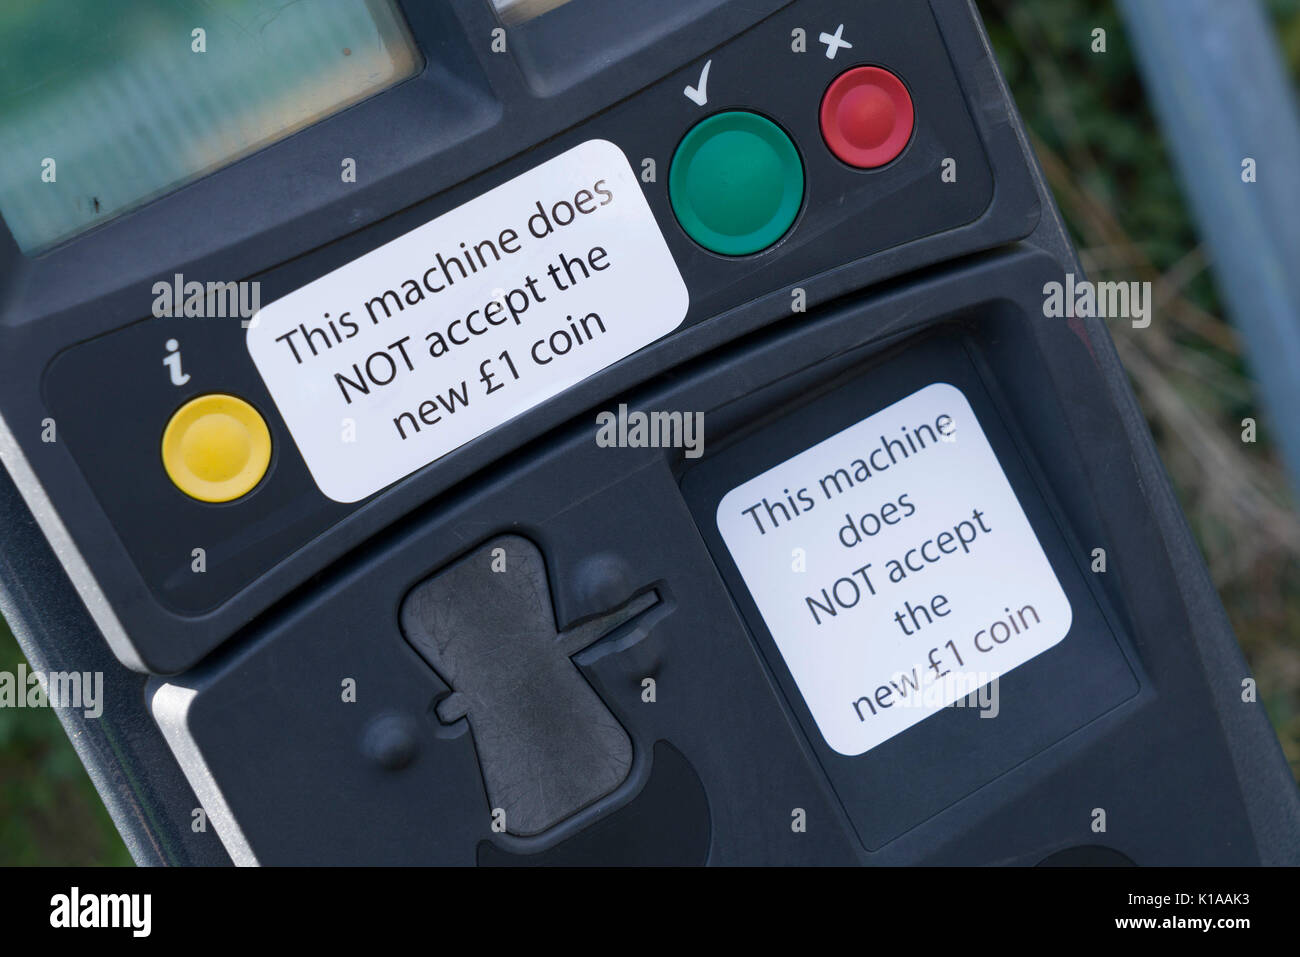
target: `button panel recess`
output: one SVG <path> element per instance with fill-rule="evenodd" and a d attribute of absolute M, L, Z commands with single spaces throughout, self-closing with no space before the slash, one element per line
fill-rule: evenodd
<path fill-rule="evenodd" d="M 914 106 L 906 87 L 896 75 L 880 67 L 863 66 L 848 70 L 833 81 L 823 98 L 820 111 L 821 131 L 828 147 L 839 160 L 859 169 L 871 169 L 886 165 L 899 156 L 911 138 L 914 125 Z"/>
<path fill-rule="evenodd" d="M 772 120 L 747 110 L 732 110 L 712 115 L 692 127 L 674 153 L 669 178 L 669 199 L 683 230 L 703 248 L 727 256 L 747 256 L 770 248 L 790 230 L 802 206 L 805 188 L 804 163 L 791 137 Z M 210 394 L 190 400 L 173 415 L 164 432 L 161 452 L 165 470 L 176 487 L 194 499 L 214 504 L 244 497 L 262 481 L 271 460 L 271 439 L 264 418 L 246 401 L 228 394 Z M 860 170 L 885 166 L 901 154 L 912 137 L 915 117 L 912 100 L 903 82 L 888 69 L 858 65 L 839 75 L 826 90 L 819 107 L 819 126 L 828 149 L 843 162 Z"/>
<path fill-rule="evenodd" d="M 774 122 L 749 111 L 729 111 L 704 119 L 689 131 L 674 155 L 669 178 L 669 195 L 675 214 L 686 233 L 701 246 L 718 254 L 737 256 L 752 254 L 772 246 L 790 229 L 804 200 L 804 167 L 792 139 Z"/>

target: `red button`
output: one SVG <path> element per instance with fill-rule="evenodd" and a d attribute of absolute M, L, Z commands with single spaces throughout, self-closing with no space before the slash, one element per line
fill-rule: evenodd
<path fill-rule="evenodd" d="M 885 165 L 897 157 L 911 138 L 914 122 L 914 111 L 912 101 L 902 81 L 887 69 L 865 66 L 848 70 L 833 81 L 823 99 L 820 112 L 820 123 L 823 136 L 830 150 L 845 163 L 860 168 L 872 168 Z"/>

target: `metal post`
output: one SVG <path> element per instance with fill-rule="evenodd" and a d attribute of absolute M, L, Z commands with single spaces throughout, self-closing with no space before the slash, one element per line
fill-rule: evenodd
<path fill-rule="evenodd" d="M 1290 81 L 1266 16 L 1258 0 L 1118 0 L 1145 82 L 1168 142 L 1230 317 L 1242 337 L 1273 434 L 1300 497 L 1300 122 Z M 1254 160 L 1255 182 L 1244 181 L 1245 161 Z"/>

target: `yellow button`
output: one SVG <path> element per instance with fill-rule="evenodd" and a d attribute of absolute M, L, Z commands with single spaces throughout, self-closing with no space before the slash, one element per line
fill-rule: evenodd
<path fill-rule="evenodd" d="M 261 415 L 247 402 L 232 395 L 210 394 L 195 398 L 176 411 L 164 431 L 162 442 L 162 458 L 167 474 L 178 488 L 191 497 L 207 502 L 227 502 L 245 495 L 259 483 L 268 468 L 271 452 L 270 433 Z"/>

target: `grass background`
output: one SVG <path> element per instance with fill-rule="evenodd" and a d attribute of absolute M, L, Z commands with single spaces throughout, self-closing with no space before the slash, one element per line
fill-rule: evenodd
<path fill-rule="evenodd" d="M 1156 319 L 1146 331 L 1112 323 L 1112 332 L 1254 674 L 1264 702 L 1294 773 L 1300 778 L 1300 520 L 1268 438 L 1269 416 L 1255 404 L 1251 379 L 1233 330 L 1222 318 L 1222 308 L 1111 0 L 979 0 L 994 46 L 1091 279 L 1152 280 L 1157 300 Z M 129 857 L 54 714 L 50 710 L 0 709 L 0 864 L 129 864 Z M 1267 0 L 1293 77 L 1300 73 L 1300 0 Z M 0 670 L 15 671 L 23 656 L 8 631 L 0 623 Z M 1208 445 L 1232 464 L 1225 470 L 1203 470 L 1197 464 Z M 1239 422 L 1249 415 L 1260 421 L 1260 442 L 1242 444 Z M 1106 28 L 1109 49 L 1103 56 L 1090 52 L 1092 30 Z"/>

